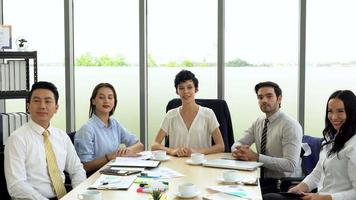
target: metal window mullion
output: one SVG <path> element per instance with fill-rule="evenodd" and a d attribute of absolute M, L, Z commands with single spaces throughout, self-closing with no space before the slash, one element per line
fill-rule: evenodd
<path fill-rule="evenodd" d="M 218 99 L 224 99 L 225 97 L 225 0 L 218 0 L 218 25 L 217 23 L 218 29 L 218 36 L 217 40 L 218 45 L 217 54 L 217 94 Z"/>
<path fill-rule="evenodd" d="M 300 0 L 299 5 L 299 10 L 300 14 L 299 19 L 299 58 L 298 63 L 299 61 L 298 81 L 299 85 L 298 86 L 298 119 L 304 131 L 305 113 L 305 70 L 306 44 L 306 0 Z"/>
<path fill-rule="evenodd" d="M 74 22 L 73 0 L 64 0 L 64 14 L 65 48 L 65 97 L 66 105 L 66 129 L 67 133 L 75 131 L 75 77 L 74 72 L 75 74 L 74 67 Z"/>
<path fill-rule="evenodd" d="M 148 146 L 148 95 L 147 68 L 147 0 L 140 0 L 139 3 L 139 70 L 140 84 L 139 82 L 140 88 L 140 96 L 139 94 L 140 102 L 140 141 L 144 144 L 146 151 Z"/>

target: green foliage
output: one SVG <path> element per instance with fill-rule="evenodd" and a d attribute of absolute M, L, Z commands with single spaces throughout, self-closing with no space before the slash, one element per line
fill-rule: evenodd
<path fill-rule="evenodd" d="M 90 53 L 87 53 L 83 54 L 76 59 L 75 65 L 78 66 L 95 66 L 95 59 Z"/>
<path fill-rule="evenodd" d="M 194 66 L 193 62 L 187 59 L 186 59 L 182 61 L 181 66 L 184 67 L 193 67 Z"/>
<path fill-rule="evenodd" d="M 158 189 L 154 189 L 156 190 L 153 190 L 152 195 L 152 199 L 155 200 L 160 200 L 162 196 L 162 192 Z"/>
<path fill-rule="evenodd" d="M 148 54 L 148 67 L 153 67 L 158 66 L 156 62 L 151 54 Z"/>
<path fill-rule="evenodd" d="M 113 57 L 111 57 L 107 55 L 106 54 L 96 58 L 89 53 L 85 53 L 77 58 L 76 61 L 75 65 L 78 66 L 129 66 L 124 57 L 120 55 L 117 55 Z"/>
<path fill-rule="evenodd" d="M 175 61 L 168 61 L 168 63 L 164 65 L 167 67 L 177 67 L 178 65 L 179 64 Z"/>
<path fill-rule="evenodd" d="M 235 59 L 230 61 L 226 63 L 226 66 L 231 67 L 239 67 L 252 66 L 252 64 L 251 64 L 246 61 L 239 58 L 235 58 Z"/>

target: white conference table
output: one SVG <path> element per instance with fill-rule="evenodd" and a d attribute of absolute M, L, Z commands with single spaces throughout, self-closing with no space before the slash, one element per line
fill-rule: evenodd
<path fill-rule="evenodd" d="M 223 185 L 218 179 L 218 177 L 221 177 L 223 172 L 229 169 L 212 168 L 200 166 L 188 165 L 185 161 L 190 158 L 184 157 L 172 157 L 171 155 L 170 159 L 164 162 L 161 162 L 160 166 L 168 167 L 177 171 L 185 175 L 186 176 L 171 179 L 167 180 L 169 183 L 169 188 L 166 193 L 167 197 L 166 199 L 181 199 L 175 195 L 178 191 L 178 186 L 183 183 L 189 182 L 195 184 L 200 192 L 200 195 L 191 199 L 202 199 L 203 195 L 215 193 L 214 191 L 207 189 L 208 186 Z M 132 200 L 137 200 L 148 199 L 150 196 L 150 194 L 144 193 L 137 193 L 136 190 L 139 186 L 134 182 L 128 190 L 99 190 L 102 194 L 103 200 L 122 199 Z M 98 171 L 95 173 L 86 180 L 63 197 L 61 200 L 75 200 L 79 194 L 86 190 L 99 177 L 100 173 Z M 247 191 L 253 194 L 253 199 L 262 200 L 262 194 L 261 196 L 260 186 L 241 186 Z M 245 171 L 235 170 L 241 176 L 251 176 L 258 177 L 259 170 L 251 171 Z M 224 157 L 231 155 L 227 153 L 220 153 L 218 154 L 206 155 L 204 159 L 212 159 Z"/>

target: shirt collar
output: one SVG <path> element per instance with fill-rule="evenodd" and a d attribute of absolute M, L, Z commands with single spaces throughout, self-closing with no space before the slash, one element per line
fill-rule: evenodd
<path fill-rule="evenodd" d="M 45 129 L 41 126 L 35 122 L 34 122 L 31 118 L 28 123 L 29 123 L 30 128 L 36 133 L 40 135 L 44 134 L 43 133 L 46 129 Z M 49 127 L 47 129 L 51 133 L 52 126 L 50 124 Z"/>
<path fill-rule="evenodd" d="M 270 121 L 268 122 L 271 123 L 278 118 L 281 114 L 281 110 L 280 109 L 277 111 L 267 119 Z"/>
<path fill-rule="evenodd" d="M 99 117 L 94 114 L 93 113 L 92 117 L 97 125 L 100 127 L 98 128 L 110 128 L 112 125 L 112 118 L 110 115 L 109 120 L 109 127 L 106 127 L 104 122 L 102 122 L 102 121 Z"/>

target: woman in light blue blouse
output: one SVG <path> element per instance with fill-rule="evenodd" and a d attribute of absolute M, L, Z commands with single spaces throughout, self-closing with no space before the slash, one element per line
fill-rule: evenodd
<path fill-rule="evenodd" d="M 87 172 L 91 172 L 100 168 L 108 162 L 118 156 L 134 156 L 144 148 L 143 144 L 139 142 L 139 139 L 134 135 L 130 133 L 115 119 L 112 116 L 115 110 L 117 103 L 117 96 L 114 87 L 108 83 L 100 83 L 94 88 L 90 100 L 89 119 L 77 132 L 75 136 L 74 143 L 77 153 L 84 165 L 84 167 Z M 120 144 L 124 144 L 125 148 L 119 148 Z"/>

